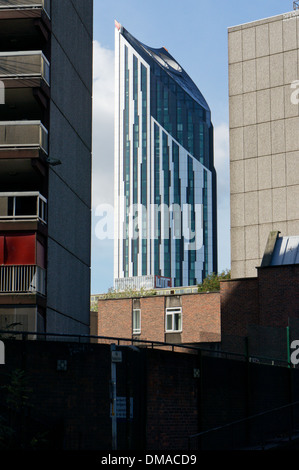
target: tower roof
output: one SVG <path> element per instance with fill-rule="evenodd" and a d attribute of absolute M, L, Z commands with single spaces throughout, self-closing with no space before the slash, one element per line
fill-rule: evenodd
<path fill-rule="evenodd" d="M 170 75 L 173 80 L 193 99 L 199 103 L 205 110 L 210 111 L 210 109 L 205 99 L 200 91 L 193 81 L 181 66 L 168 51 L 165 47 L 157 48 L 153 48 L 142 43 L 133 36 L 122 26 L 116 22 L 116 26 L 127 40 L 142 57 L 148 62 L 149 55 L 152 60 L 159 64 L 159 65 L 166 73 Z"/>

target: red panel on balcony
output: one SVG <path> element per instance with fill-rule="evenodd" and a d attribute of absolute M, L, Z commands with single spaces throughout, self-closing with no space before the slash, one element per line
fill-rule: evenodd
<path fill-rule="evenodd" d="M 10 235 L 6 235 L 0 236 L 0 263 L 6 265 L 36 265 L 36 234 L 12 234 Z M 1 260 L 1 246 L 3 246 L 2 251 L 3 255 Z"/>
<path fill-rule="evenodd" d="M 43 244 L 38 240 L 37 239 L 36 252 L 36 264 L 40 267 L 45 269 L 46 268 L 45 261 L 45 248 Z"/>
<path fill-rule="evenodd" d="M 0 265 L 2 264 L 3 266 L 4 262 L 4 237 L 2 236 L 0 236 Z"/>

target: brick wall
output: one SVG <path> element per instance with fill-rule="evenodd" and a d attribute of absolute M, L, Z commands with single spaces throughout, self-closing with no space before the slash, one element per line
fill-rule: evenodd
<path fill-rule="evenodd" d="M 275 266 L 258 268 L 258 274 L 257 278 L 246 278 L 235 280 L 222 281 L 220 293 L 221 295 L 221 329 L 222 335 L 248 336 L 248 327 L 252 325 L 271 327 L 286 327 L 289 323 L 289 318 L 299 319 L 299 265 L 287 265 L 285 266 Z"/>
<path fill-rule="evenodd" d="M 128 338 L 132 337 L 132 299 L 108 299 L 106 300 L 100 300 L 99 303 L 98 326 L 98 330 L 97 335 L 104 336 L 108 336 Z"/>
<path fill-rule="evenodd" d="M 182 319 L 183 330 L 181 335 L 179 335 L 179 341 L 186 343 L 220 341 L 220 292 L 206 293 L 165 296 L 155 296 L 143 297 L 139 299 L 113 299 L 99 300 L 98 321 L 98 325 L 97 334 L 101 336 L 115 336 L 128 338 L 132 338 L 132 312 L 133 308 L 141 308 L 141 335 L 134 335 L 141 340 L 164 342 L 166 338 L 165 333 L 165 311 L 166 307 L 175 306 L 182 306 Z M 167 334 L 167 342 L 178 342 L 178 334 Z M 137 301 L 138 306 L 134 305 Z"/>
<path fill-rule="evenodd" d="M 248 325 L 258 323 L 258 286 L 256 278 L 243 278 L 245 279 L 222 281 L 220 289 L 221 301 L 221 333 L 224 335 L 235 335 L 246 336 Z"/>
<path fill-rule="evenodd" d="M 186 295 L 182 295 L 183 326 L 182 341 L 183 343 L 198 342 L 220 341 L 220 293 L 216 292 L 217 293 L 203 293 Z"/>
<path fill-rule="evenodd" d="M 249 333 L 249 328 L 254 325 L 260 327 L 276 327 L 285 328 L 289 323 L 289 319 L 299 319 L 299 265 L 289 265 L 258 268 L 258 277 L 221 281 L 220 292 L 148 297 L 137 299 L 141 310 L 141 334 L 135 337 L 141 340 L 192 343 L 222 342 L 222 346 L 226 346 L 231 342 L 234 349 L 243 353 L 245 345 L 244 339 Z M 132 319 L 133 299 L 99 300 L 98 324 L 97 335 L 132 338 Z M 182 306 L 182 322 L 183 330 L 181 334 L 165 334 L 165 308 L 172 306 Z"/>
<path fill-rule="evenodd" d="M 165 341 L 165 322 L 164 317 L 165 301 L 164 296 L 158 297 L 149 297 L 140 299 L 141 317 L 141 334 L 137 337 L 142 340 L 158 341 L 163 342 Z"/>
<path fill-rule="evenodd" d="M 286 265 L 286 266 L 262 268 L 258 269 L 259 303 L 259 309 L 260 325 L 267 326 L 284 327 L 288 326 L 288 318 L 299 318 L 299 265 Z"/>
<path fill-rule="evenodd" d="M 199 432 L 199 419 L 198 412 L 200 383 L 199 378 L 194 377 L 194 368 L 199 368 L 199 363 L 198 356 L 180 353 L 176 353 L 154 350 L 147 355 L 146 367 L 148 372 L 147 383 L 147 415 L 146 424 L 147 450 L 157 450 L 166 449 L 171 450 L 188 449 L 188 436 Z"/>
<path fill-rule="evenodd" d="M 118 449 L 148 450 L 187 450 L 188 437 L 202 430 L 208 429 L 270 409 L 287 404 L 291 399 L 295 401 L 299 391 L 299 370 L 285 367 L 267 366 L 209 356 L 148 349 L 133 350 L 129 347 L 122 347 L 123 361 L 117 364 L 117 397 L 133 397 L 133 419 L 119 419 L 117 423 L 118 435 Z M 0 415 L 2 417 L 6 391 L 1 387 L 8 383 L 9 372 L 16 369 L 23 369 L 28 380 L 30 409 L 28 414 L 41 431 L 51 431 L 49 446 L 66 450 L 111 450 L 111 429 L 109 383 L 111 375 L 110 350 L 109 345 L 40 341 L 6 341 L 6 365 L 0 367 Z M 57 370 L 58 359 L 67 360 L 67 370 Z M 217 447 L 217 435 L 212 435 L 212 444 Z M 199 377 L 193 373 L 195 368 L 200 370 Z M 281 423 L 275 414 L 275 424 Z M 272 424 L 264 429 L 272 429 Z M 230 437 L 231 433 L 224 432 Z"/>

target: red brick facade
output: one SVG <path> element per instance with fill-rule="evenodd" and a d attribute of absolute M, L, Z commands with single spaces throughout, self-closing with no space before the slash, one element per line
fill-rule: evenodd
<path fill-rule="evenodd" d="M 248 327 L 252 325 L 256 325 L 268 327 L 284 327 L 288 326 L 289 318 L 299 319 L 299 265 L 286 265 L 284 266 L 274 266 L 258 268 L 258 276 L 255 278 L 250 278 L 226 281 L 221 281 L 221 330 L 222 334 L 244 336 L 248 335 Z"/>
<path fill-rule="evenodd" d="M 217 291 L 216 293 L 207 293 L 189 294 L 166 296 L 163 295 L 138 298 L 102 299 L 99 300 L 98 320 L 98 327 L 95 334 L 102 336 L 128 338 L 132 338 L 133 334 L 132 327 L 132 313 L 134 308 L 141 309 L 141 334 L 133 335 L 138 339 L 148 341 L 194 343 L 216 341 L 220 341 L 220 295 Z M 182 308 L 182 333 L 165 333 L 165 315 L 166 307 L 179 306 Z"/>
<path fill-rule="evenodd" d="M 247 324 L 254 324 L 258 323 L 258 284 L 256 278 L 246 278 L 236 280 L 222 281 L 220 285 L 221 299 L 221 332 L 227 335 L 235 335 L 246 336 L 247 330 Z"/>
<path fill-rule="evenodd" d="M 223 281 L 221 283 L 220 292 L 173 295 L 162 295 L 139 298 L 127 298 L 103 300 L 99 301 L 97 328 L 93 334 L 100 336 L 110 336 L 124 338 L 132 338 L 132 313 L 134 308 L 141 309 L 141 334 L 133 336 L 141 340 L 188 344 L 193 343 L 199 343 L 220 342 L 224 336 L 232 336 L 247 337 L 249 326 L 284 327 L 288 326 L 289 318 L 299 319 L 299 304 L 298 300 L 299 284 L 299 265 L 287 265 L 258 268 L 258 276 L 254 278 L 247 278 Z M 178 333 L 165 333 L 165 316 L 166 308 L 177 306 L 182 307 L 182 331 Z"/>

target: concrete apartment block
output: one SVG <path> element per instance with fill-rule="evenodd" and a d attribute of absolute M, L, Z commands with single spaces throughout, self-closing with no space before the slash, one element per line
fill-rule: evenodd
<path fill-rule="evenodd" d="M 52 0 L 52 33 L 51 52 L 53 66 L 51 72 L 52 86 L 50 124 L 50 145 L 52 158 L 61 158 L 62 164 L 49 171 L 49 196 L 48 283 L 47 326 L 49 331 L 59 331 L 75 333 L 85 333 L 89 331 L 90 265 L 91 201 L 91 160 L 92 66 L 93 8 L 91 0 L 85 1 L 85 7 L 79 2 Z"/>
<path fill-rule="evenodd" d="M 229 87 L 231 207 L 231 264 L 232 278 L 256 276 L 270 231 L 279 230 L 282 236 L 298 235 L 299 231 L 299 104 L 299 21 L 299 10 L 229 28 L 228 34 Z"/>
<path fill-rule="evenodd" d="M 91 189 L 92 83 L 93 0 L 68 0 L 0 0 L 0 79 L 5 88 L 5 103 L 1 104 L 0 108 L 0 330 L 14 325 L 20 330 L 30 332 L 30 338 L 36 338 L 36 333 L 71 334 L 85 334 L 89 333 L 90 290 Z"/>

